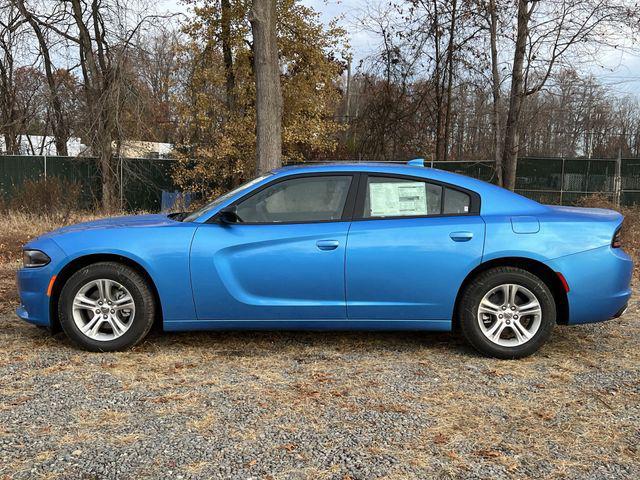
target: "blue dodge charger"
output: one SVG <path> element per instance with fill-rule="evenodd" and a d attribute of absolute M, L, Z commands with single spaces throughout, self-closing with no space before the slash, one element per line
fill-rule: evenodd
<path fill-rule="evenodd" d="M 546 206 L 480 180 L 428 168 L 413 160 L 409 165 L 371 164 L 341 164 L 282 168 L 250 181 L 192 213 L 111 218 L 65 227 L 37 238 L 24 246 L 24 264 L 17 274 L 21 302 L 16 314 L 28 322 L 54 329 L 61 327 L 76 344 L 91 351 L 114 351 L 140 343 L 156 320 L 168 331 L 224 329 L 262 329 L 461 330 L 467 341 L 482 353 L 500 358 L 517 358 L 532 354 L 548 339 L 555 324 L 579 324 L 613 319 L 623 314 L 631 293 L 632 260 L 620 247 L 621 214 L 609 210 Z"/>

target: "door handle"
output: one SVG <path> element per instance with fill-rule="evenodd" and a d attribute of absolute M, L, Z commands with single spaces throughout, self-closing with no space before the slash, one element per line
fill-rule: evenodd
<path fill-rule="evenodd" d="M 458 242 L 465 242 L 471 240 L 473 237 L 473 233 L 468 231 L 460 231 L 456 232 L 451 232 L 449 235 L 452 240 Z"/>
<path fill-rule="evenodd" d="M 339 242 L 336 240 L 320 240 L 316 242 L 316 246 L 321 250 L 334 250 L 339 246 Z"/>

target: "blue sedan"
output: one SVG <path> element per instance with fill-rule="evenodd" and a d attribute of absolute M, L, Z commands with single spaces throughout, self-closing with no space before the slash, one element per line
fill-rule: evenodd
<path fill-rule="evenodd" d="M 40 237 L 24 246 L 24 265 L 17 274 L 21 302 L 16 314 L 28 322 L 54 329 L 61 327 L 76 344 L 91 351 L 112 351 L 130 347 L 143 340 L 156 320 L 167 331 L 226 329 L 333 329 L 441 331 L 459 330 L 478 351 L 499 358 L 519 358 L 536 352 L 549 337 L 555 324 L 579 324 L 613 319 L 623 314 L 631 293 L 632 261 L 620 246 L 621 214 L 609 210 L 546 206 L 490 184 L 448 172 L 425 168 L 415 160 L 408 165 L 372 164 L 341 164 L 282 168 L 248 182 L 192 213 L 112 218 L 70 226 Z"/>

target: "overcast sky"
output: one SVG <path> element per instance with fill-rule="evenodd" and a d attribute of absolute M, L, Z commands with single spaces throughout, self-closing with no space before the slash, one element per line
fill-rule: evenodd
<path fill-rule="evenodd" d="M 591 63 L 591 72 L 598 78 L 600 82 L 607 85 L 620 95 L 633 94 L 640 97 L 640 56 L 612 49 L 607 49 L 600 52 L 595 62 Z M 321 18 L 325 23 L 334 18 L 340 18 L 341 25 L 347 30 L 353 52 L 355 63 L 373 51 L 377 45 L 377 39 L 370 36 L 366 33 L 358 31 L 355 20 L 362 5 L 366 4 L 366 0 L 302 0 L 303 4 L 311 6 L 321 14 Z M 177 0 L 161 0 L 160 4 L 168 10 L 186 12 L 185 7 Z"/>

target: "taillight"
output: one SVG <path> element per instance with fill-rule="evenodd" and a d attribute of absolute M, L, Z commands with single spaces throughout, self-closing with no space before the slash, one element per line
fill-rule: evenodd
<path fill-rule="evenodd" d="M 614 248 L 621 248 L 622 244 L 622 240 L 621 231 L 622 227 L 619 227 L 615 232 L 612 240 L 611 247 Z"/>

